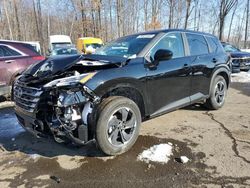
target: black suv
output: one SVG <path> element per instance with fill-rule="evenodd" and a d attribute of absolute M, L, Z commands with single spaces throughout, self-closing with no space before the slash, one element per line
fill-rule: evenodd
<path fill-rule="evenodd" d="M 108 155 L 120 154 L 128 150 L 135 142 L 138 136 L 141 122 L 160 115 L 197 102 L 203 102 L 211 109 L 218 109 L 223 106 L 230 81 L 230 59 L 224 50 L 219 40 L 214 36 L 209 34 L 184 30 L 160 30 L 122 37 L 98 49 L 94 55 L 80 55 L 52 58 L 47 59 L 32 66 L 17 79 L 14 87 L 16 115 L 21 125 L 27 130 L 38 136 L 46 134 L 51 134 L 57 142 L 74 142 L 78 144 L 85 144 L 89 141 L 95 139 L 100 149 Z"/>
<path fill-rule="evenodd" d="M 222 42 L 222 46 L 224 47 L 224 50 L 230 54 L 232 61 L 232 73 L 237 73 L 241 71 L 246 71 L 250 70 L 250 53 L 241 51 L 241 50 L 232 45 L 228 43 Z"/>

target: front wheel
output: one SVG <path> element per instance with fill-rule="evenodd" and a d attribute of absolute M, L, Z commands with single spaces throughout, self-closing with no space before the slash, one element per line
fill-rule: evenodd
<path fill-rule="evenodd" d="M 216 76 L 213 82 L 212 89 L 211 87 L 210 97 L 207 99 L 206 104 L 207 107 L 212 110 L 216 110 L 220 108 L 224 105 L 225 101 L 225 99 L 227 92 L 227 84 L 223 76 L 217 75 L 219 76 Z"/>
<path fill-rule="evenodd" d="M 125 152 L 133 146 L 136 141 L 139 134 L 140 127 L 141 123 L 141 114 L 139 109 L 137 105 L 131 100 L 127 98 L 123 97 L 116 96 L 114 97 L 110 97 L 104 100 L 100 106 L 100 110 L 98 116 L 96 128 L 96 140 L 99 147 L 105 154 L 110 155 L 117 155 Z"/>

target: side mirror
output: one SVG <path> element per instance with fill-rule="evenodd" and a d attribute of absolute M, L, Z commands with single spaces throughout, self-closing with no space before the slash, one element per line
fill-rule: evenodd
<path fill-rule="evenodd" d="M 160 49 L 157 51 L 156 52 L 154 56 L 154 62 L 155 60 L 158 64 L 160 61 L 168 60 L 172 58 L 173 54 L 173 52 L 169 50 L 164 49 Z"/>

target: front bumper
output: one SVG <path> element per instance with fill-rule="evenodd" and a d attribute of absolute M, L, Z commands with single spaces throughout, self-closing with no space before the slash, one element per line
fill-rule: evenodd
<path fill-rule="evenodd" d="M 250 58 L 233 58 L 232 61 L 233 70 L 237 70 L 233 72 L 239 72 L 241 70 L 249 70 L 250 68 Z"/>
<path fill-rule="evenodd" d="M 91 139 L 93 139 L 93 133 L 89 131 L 88 117 L 91 112 L 92 114 L 92 106 L 100 101 L 99 97 L 94 94 L 90 89 L 85 86 L 80 85 L 72 86 L 73 88 L 64 86 L 64 87 L 52 89 L 51 90 L 31 87 L 17 80 L 14 86 L 14 90 L 15 110 L 18 121 L 23 128 L 37 137 L 50 135 L 54 136 L 55 140 L 60 143 L 70 139 L 72 141 L 81 145 L 87 143 Z"/>
<path fill-rule="evenodd" d="M 43 127 L 41 125 L 36 119 L 33 114 L 28 113 L 19 107 L 17 106 L 15 106 L 15 113 L 18 121 L 21 126 L 26 130 L 32 134 L 37 137 L 39 137 L 43 135 L 42 131 L 41 133 Z"/>

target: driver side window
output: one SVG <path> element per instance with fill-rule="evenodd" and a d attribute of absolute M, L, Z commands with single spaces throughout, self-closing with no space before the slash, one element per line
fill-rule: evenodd
<path fill-rule="evenodd" d="M 151 49 L 150 56 L 150 60 L 153 61 L 154 61 L 154 56 L 157 51 L 161 49 L 165 49 L 169 50 L 173 52 L 173 54 L 172 58 L 176 58 L 183 57 L 184 55 L 184 50 L 182 37 L 180 33 L 171 33 L 166 35 Z"/>

